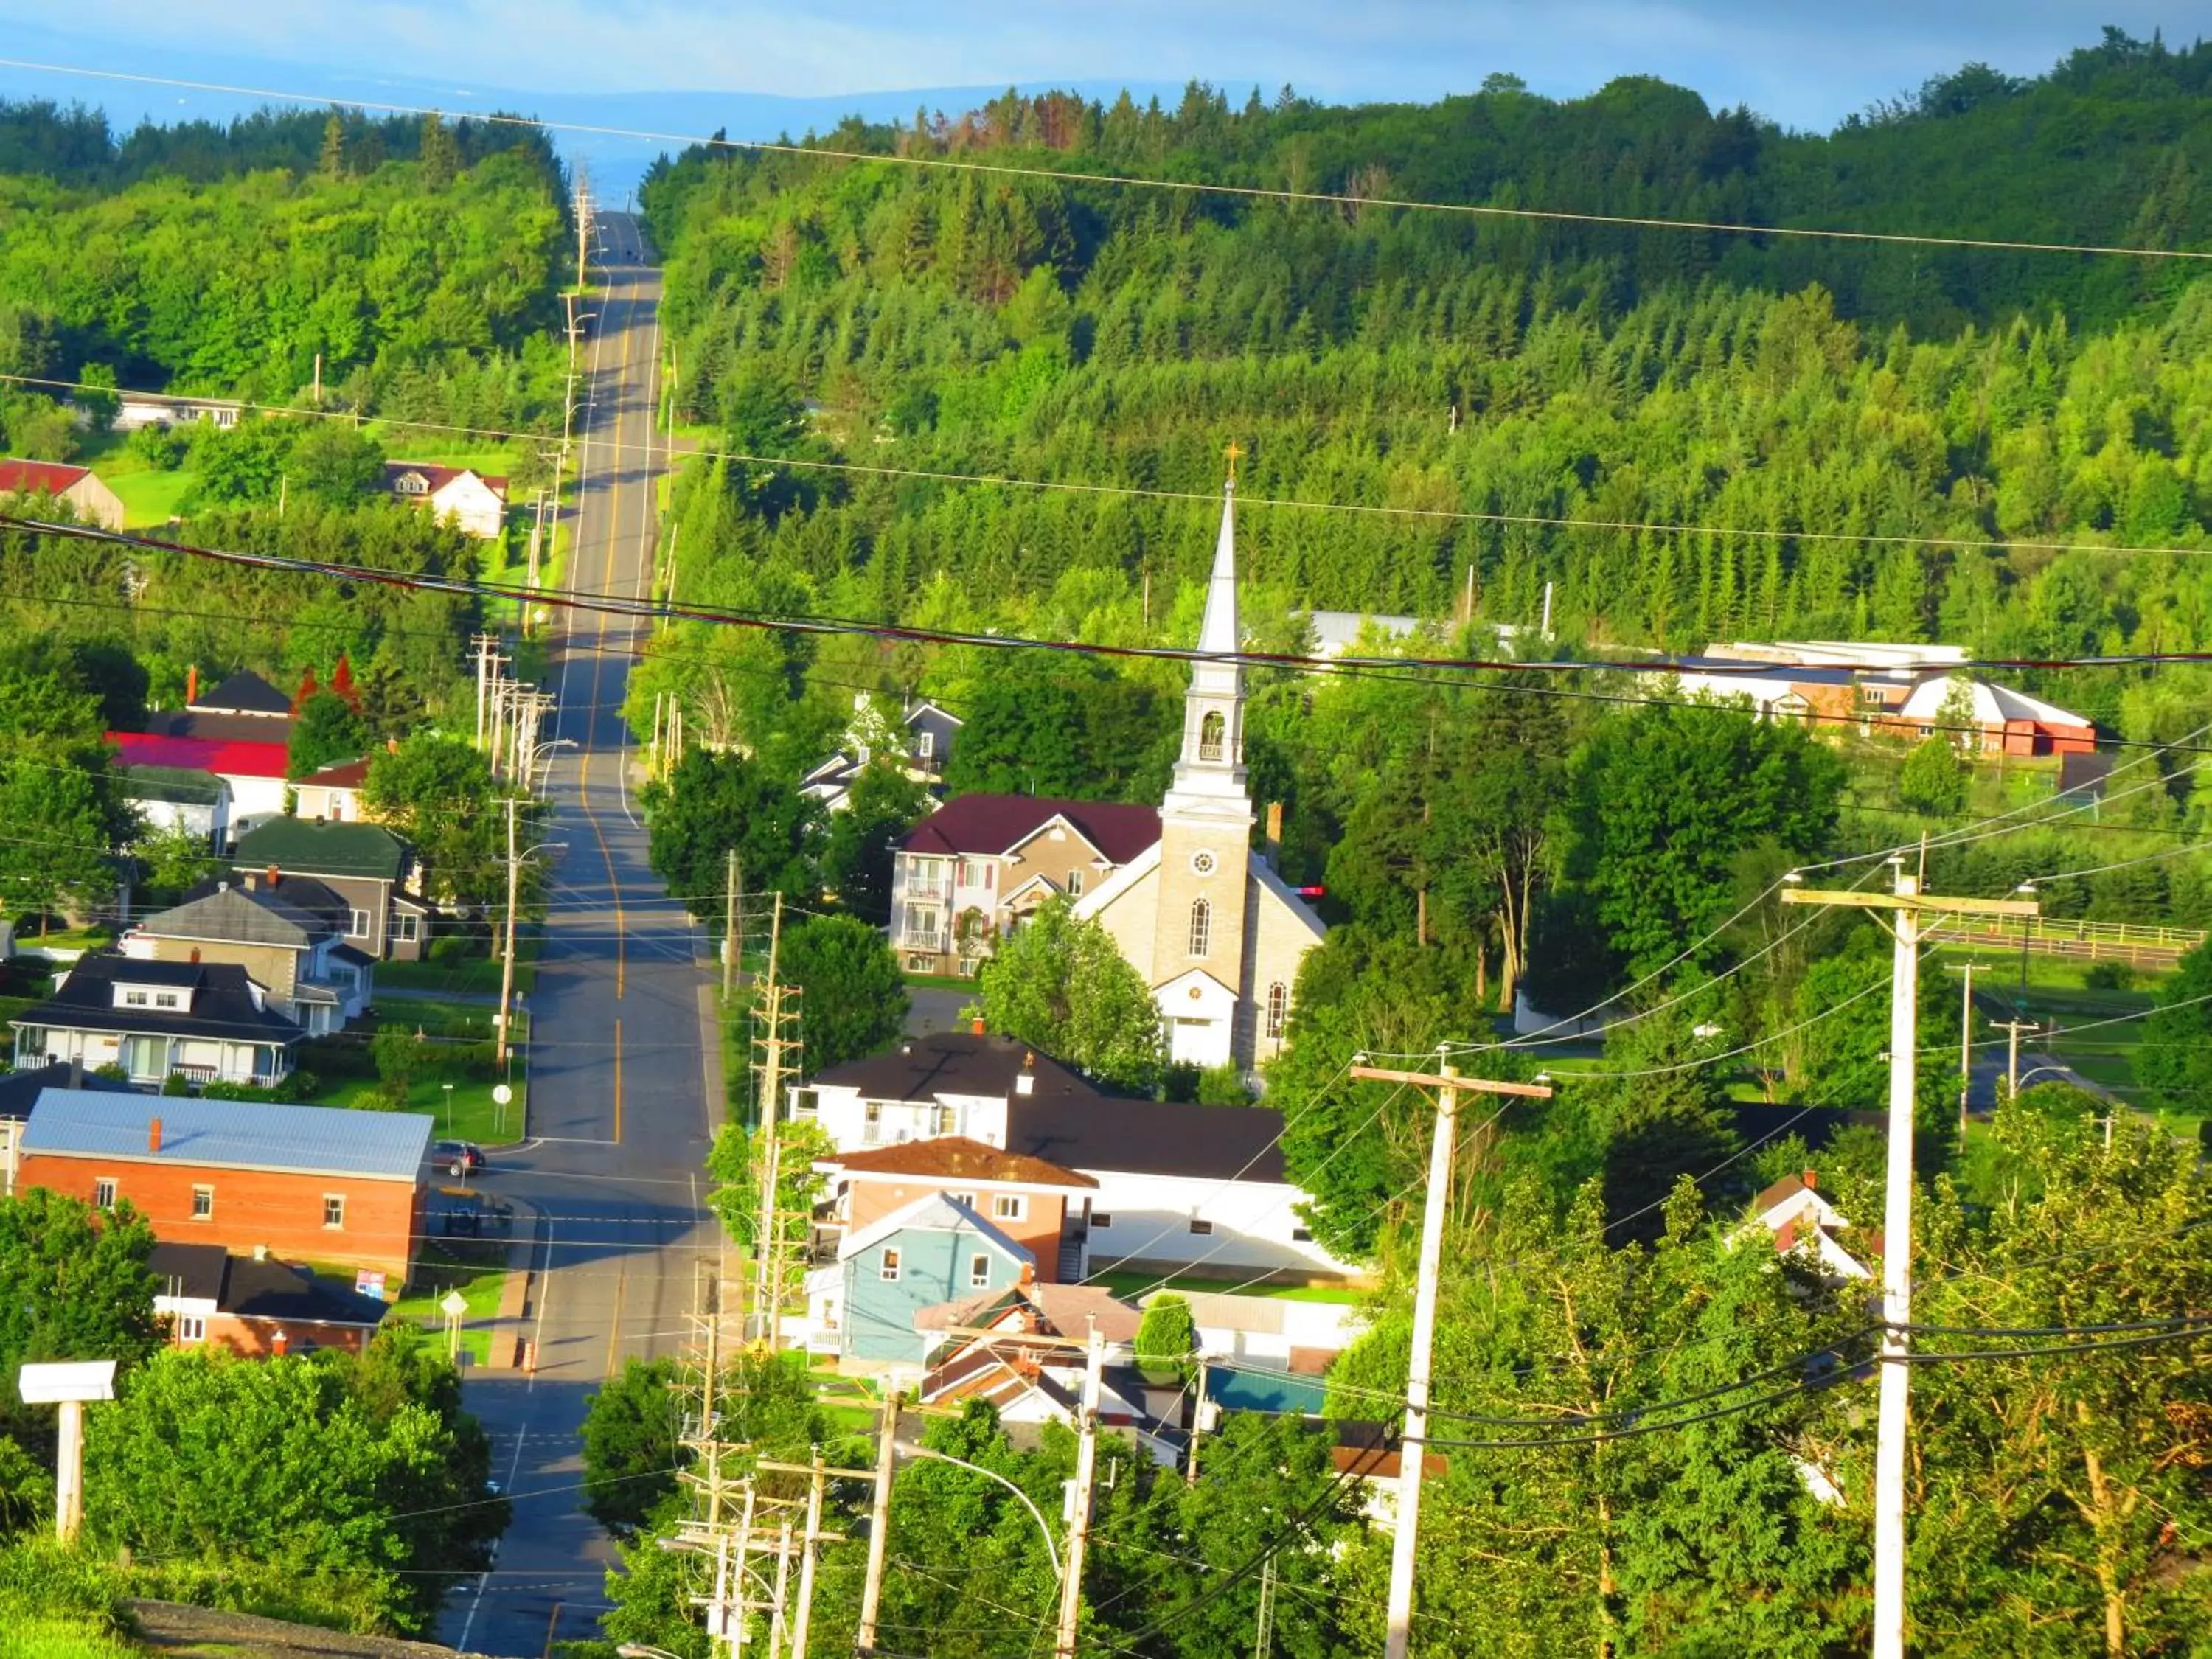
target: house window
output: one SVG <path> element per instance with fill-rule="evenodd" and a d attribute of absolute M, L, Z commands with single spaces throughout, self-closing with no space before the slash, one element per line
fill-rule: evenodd
<path fill-rule="evenodd" d="M 938 1135 L 950 1135 L 956 1132 L 956 1115 L 953 1107 L 940 1104 L 934 1107 L 932 1114 L 933 1133 Z"/>
<path fill-rule="evenodd" d="M 1113 1224 L 1110 1212 L 1094 1212 L 1090 1219 L 1090 1224 L 1092 1229 L 1110 1229 Z"/>
<path fill-rule="evenodd" d="M 1192 1235 L 1210 1236 L 1213 1230 L 1212 1221 L 1193 1216 L 1188 1222 L 1188 1231 Z"/>
<path fill-rule="evenodd" d="M 371 920 L 368 911 L 355 908 L 350 911 L 351 921 L 348 936 L 355 938 L 368 938 L 371 932 Z"/>
<path fill-rule="evenodd" d="M 156 993 L 154 998 L 154 1005 L 156 1008 L 174 1010 L 179 1007 L 179 997 L 178 993 Z"/>
<path fill-rule="evenodd" d="M 212 1185 L 197 1184 L 191 1188 L 191 1216 L 193 1220 L 204 1220 L 212 1218 L 214 1201 L 214 1188 Z"/>
<path fill-rule="evenodd" d="M 1209 902 L 1202 897 L 1193 902 L 1189 915 L 1188 952 L 1190 956 L 1201 957 L 1207 955 L 1210 948 L 1211 910 Z"/>
<path fill-rule="evenodd" d="M 126 990 L 124 994 L 124 1000 L 125 1006 L 134 1007 L 146 1007 L 149 1004 L 149 995 L 145 991 Z"/>
<path fill-rule="evenodd" d="M 916 758 L 926 763 L 934 757 L 934 732 L 926 730 L 918 732 L 916 738 Z"/>
<path fill-rule="evenodd" d="M 1081 868 L 1076 868 L 1068 872 L 1066 880 L 1066 891 L 1070 897 L 1079 897 L 1084 890 L 1085 873 Z"/>
<path fill-rule="evenodd" d="M 1000 1194 L 994 1196 L 993 1206 L 994 1219 L 1020 1221 L 1026 1219 L 1026 1195 L 1016 1194 Z"/>
<path fill-rule="evenodd" d="M 1201 761 L 1219 761 L 1224 757 L 1225 724 L 1224 717 L 1219 712 L 1208 712 L 1201 720 L 1200 738 L 1200 757 Z"/>
<path fill-rule="evenodd" d="M 879 1268 L 879 1278 L 887 1282 L 896 1282 L 900 1278 L 900 1252 L 895 1249 L 885 1249 L 881 1255 Z"/>
<path fill-rule="evenodd" d="M 991 1276 L 991 1257 L 986 1254 L 976 1254 L 971 1257 L 969 1270 L 969 1282 L 972 1289 L 985 1289 L 989 1287 Z"/>
<path fill-rule="evenodd" d="M 96 1178 L 94 1187 L 93 1204 L 95 1207 L 103 1210 L 112 1209 L 117 1200 L 117 1182 L 113 1177 Z"/>
<path fill-rule="evenodd" d="M 812 1090 L 800 1090 L 793 1091 L 791 1114 L 793 1119 L 814 1120 L 817 1118 L 819 1103 L 817 1093 Z"/>
<path fill-rule="evenodd" d="M 203 1316 L 180 1316 L 176 1319 L 175 1330 L 176 1340 L 181 1344 L 195 1344 L 203 1341 L 205 1336 L 205 1322 Z"/>
<path fill-rule="evenodd" d="M 972 1211 L 977 1208 L 977 1194 L 972 1192 L 948 1192 L 945 1196 L 951 1200 L 962 1205 Z"/>
<path fill-rule="evenodd" d="M 342 1229 L 344 1224 L 345 1200 L 343 1195 L 325 1194 L 323 1199 L 323 1225 L 327 1229 Z"/>
<path fill-rule="evenodd" d="M 881 1138 L 882 1121 L 882 1104 L 878 1102 L 867 1102 L 864 1109 L 864 1142 L 871 1145 L 878 1143 Z"/>
<path fill-rule="evenodd" d="M 421 917 L 410 912 L 398 912 L 392 919 L 392 938 L 400 942 L 419 942 Z"/>
<path fill-rule="evenodd" d="M 1265 1024 L 1265 1034 L 1267 1037 L 1279 1039 L 1283 1036 L 1287 1008 L 1287 992 L 1285 985 L 1279 981 L 1271 984 L 1267 995 Z"/>

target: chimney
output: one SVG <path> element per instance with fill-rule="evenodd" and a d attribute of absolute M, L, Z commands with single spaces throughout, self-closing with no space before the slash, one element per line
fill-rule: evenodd
<path fill-rule="evenodd" d="M 1266 811 L 1265 846 L 1264 857 L 1271 869 L 1278 865 L 1282 836 L 1283 805 L 1279 800 L 1268 803 Z"/>
<path fill-rule="evenodd" d="M 150 1154 L 159 1154 L 161 1149 L 162 1133 L 162 1120 L 158 1115 L 149 1118 L 148 1133 L 148 1150 Z"/>
<path fill-rule="evenodd" d="M 1033 1261 L 1020 1264 L 1018 1283 L 1025 1287 L 1036 1283 L 1036 1271 Z"/>
<path fill-rule="evenodd" d="M 1033 1051 L 1025 1051 L 1022 1068 L 1015 1079 L 1014 1088 L 1017 1094 L 1022 1096 L 1033 1096 L 1036 1079 L 1034 1066 L 1036 1057 Z"/>
<path fill-rule="evenodd" d="M 188 708 L 197 702 L 198 685 L 198 671 L 196 664 L 188 665 L 185 702 Z"/>
<path fill-rule="evenodd" d="M 201 961 L 201 948 L 196 945 L 190 948 L 189 963 L 192 964 L 198 964 Z"/>
<path fill-rule="evenodd" d="M 268 1258 L 268 1247 L 264 1244 L 257 1244 L 252 1248 L 252 1259 L 258 1262 L 265 1261 Z"/>
<path fill-rule="evenodd" d="M 274 890 L 279 884 L 281 872 L 279 867 L 273 864 L 265 866 L 264 873 L 266 890 Z"/>
<path fill-rule="evenodd" d="M 1815 1190 L 1817 1184 L 1817 1172 L 1812 1169 L 1808 1169 L 1802 1171 L 1802 1180 L 1803 1187 L 1808 1190 Z"/>
<path fill-rule="evenodd" d="M 986 1021 L 981 1016 L 972 1019 L 971 1027 L 973 1036 L 980 1037 L 986 1034 Z"/>

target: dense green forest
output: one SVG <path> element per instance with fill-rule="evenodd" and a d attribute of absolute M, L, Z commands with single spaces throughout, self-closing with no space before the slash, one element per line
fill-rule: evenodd
<path fill-rule="evenodd" d="M 562 356 L 554 344 L 568 215 L 563 179 L 543 132 L 520 125 L 368 119 L 336 111 L 259 115 L 230 125 L 143 128 L 117 143 L 97 115 L 0 103 L 0 374 L 240 397 L 269 404 L 306 401 L 319 372 L 326 407 L 392 417 L 497 428 L 534 425 L 558 409 Z M 11 386 L 0 408 L 7 443 L 18 453 L 66 451 L 69 439 L 36 387 Z"/>

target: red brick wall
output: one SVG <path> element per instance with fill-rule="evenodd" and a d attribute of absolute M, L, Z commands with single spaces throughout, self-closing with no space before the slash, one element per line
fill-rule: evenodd
<path fill-rule="evenodd" d="M 260 1320 L 246 1320 L 225 1313 L 207 1317 L 204 1344 L 184 1345 L 220 1346 L 247 1358 L 268 1358 L 275 1352 L 271 1341 L 276 1330 L 282 1329 L 287 1337 L 287 1353 L 300 1354 L 313 1349 L 338 1349 L 353 1353 L 361 1351 L 369 1333 L 359 1327 L 297 1322 L 274 1324 Z"/>
<path fill-rule="evenodd" d="M 421 1182 L 216 1168 L 187 1164 L 94 1158 L 50 1153 L 27 1153 L 21 1161 L 17 1187 L 40 1186 L 90 1203 L 97 1179 L 112 1178 L 118 1199 L 126 1200 L 148 1219 L 158 1238 L 167 1242 L 220 1243 L 241 1255 L 264 1245 L 276 1256 L 379 1267 L 404 1278 L 421 1227 L 423 1195 Z M 200 1183 L 214 1188 L 213 1214 L 204 1221 L 191 1217 L 192 1188 Z M 345 1197 L 345 1220 L 340 1230 L 323 1226 L 323 1199 L 327 1194 Z"/>
<path fill-rule="evenodd" d="M 1030 1251 L 1036 1259 L 1036 1278 L 1042 1282 L 1055 1281 L 1065 1201 L 1060 1194 L 1028 1192 L 1027 1219 L 1018 1222 L 1000 1220 L 992 1214 L 992 1197 L 995 1189 L 983 1183 L 956 1183 L 919 1177 L 907 1177 L 893 1180 L 854 1180 L 851 1190 L 851 1213 L 847 1237 L 851 1237 L 921 1198 L 942 1191 L 975 1192 L 978 1214 Z"/>

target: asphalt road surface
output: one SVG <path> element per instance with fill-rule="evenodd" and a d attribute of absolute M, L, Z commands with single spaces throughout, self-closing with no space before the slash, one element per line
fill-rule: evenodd
<path fill-rule="evenodd" d="M 535 1209 L 539 1219 L 530 1333 L 537 1344 L 535 1373 L 477 1371 L 465 1383 L 465 1401 L 493 1434 L 495 1472 L 514 1506 L 495 1571 L 456 1589 L 440 1623 L 439 1639 L 471 1652 L 537 1658 L 556 1641 L 595 1638 L 611 1548 L 580 1509 L 580 1426 L 589 1394 L 627 1358 L 674 1352 L 687 1340 L 696 1266 L 720 1238 L 702 1206 L 704 1154 L 720 1110 L 719 1049 L 711 1040 L 708 943 L 651 873 L 635 802 L 632 745 L 621 714 L 631 659 L 645 629 L 635 619 L 553 611 L 557 720 L 549 787 L 556 811 L 544 836 L 551 884 L 544 951 L 534 994 L 528 1142 L 493 1157 L 487 1188 Z M 581 347 L 574 543 L 561 584 L 576 592 L 643 595 L 649 585 L 657 524 L 654 481 L 666 459 L 656 440 L 659 277 L 630 216 L 601 215 L 591 319 Z"/>

